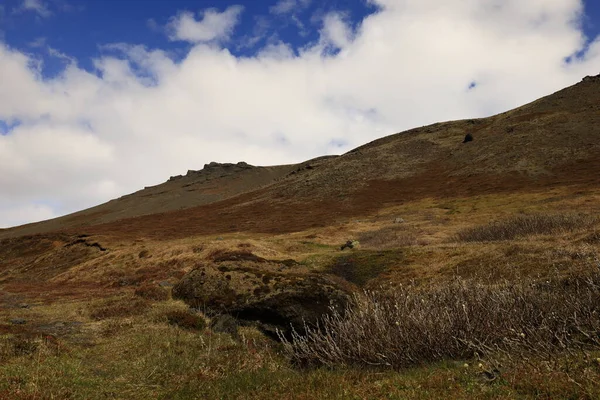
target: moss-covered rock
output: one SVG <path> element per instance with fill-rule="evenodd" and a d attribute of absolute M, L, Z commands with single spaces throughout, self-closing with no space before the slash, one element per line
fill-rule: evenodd
<path fill-rule="evenodd" d="M 300 268 L 291 268 L 278 262 L 244 263 L 225 262 L 200 265 L 185 276 L 173 289 L 173 297 L 184 300 L 189 305 L 203 310 L 209 314 L 229 314 L 240 320 L 257 322 L 260 329 L 274 337 L 276 329 L 289 333 L 292 328 L 298 331 L 303 331 L 305 322 L 310 325 L 315 324 L 322 316 L 330 311 L 330 307 L 344 307 L 350 299 L 351 285 L 346 285 L 338 278 L 309 272 Z"/>

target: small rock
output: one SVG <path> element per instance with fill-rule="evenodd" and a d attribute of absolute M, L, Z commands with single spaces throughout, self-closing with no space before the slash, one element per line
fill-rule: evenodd
<path fill-rule="evenodd" d="M 173 284 L 167 281 L 163 281 L 158 284 L 161 287 L 165 288 L 172 287 L 173 285 Z"/>
<path fill-rule="evenodd" d="M 394 223 L 397 224 L 403 223 L 406 221 L 402 218 L 398 217 L 394 219 Z"/>
<path fill-rule="evenodd" d="M 468 133 L 465 137 L 462 143 L 466 143 L 471 142 L 475 139 L 474 138 L 472 134 Z"/>
<path fill-rule="evenodd" d="M 353 249 L 358 247 L 360 243 L 356 240 L 348 240 L 345 244 L 340 247 L 341 251 L 345 250 L 346 248 Z"/>
<path fill-rule="evenodd" d="M 26 324 L 27 321 L 25 319 L 21 318 L 14 318 L 10 320 L 11 323 L 15 325 L 19 325 Z"/>

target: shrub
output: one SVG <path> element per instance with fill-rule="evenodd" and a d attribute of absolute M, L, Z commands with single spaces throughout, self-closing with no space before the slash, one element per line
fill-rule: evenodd
<path fill-rule="evenodd" d="M 144 299 L 155 301 L 167 301 L 169 296 L 166 290 L 157 285 L 148 284 L 146 283 L 139 287 L 135 291 L 135 295 Z"/>
<path fill-rule="evenodd" d="M 558 215 L 525 215 L 513 217 L 505 220 L 462 230 L 458 234 L 458 240 L 465 242 L 480 242 L 510 240 L 520 237 L 541 234 L 548 234 L 573 231 L 587 228 L 597 222 L 597 219 L 584 215 L 574 214 Z"/>
<path fill-rule="evenodd" d="M 99 320 L 118 317 L 128 317 L 142 314 L 150 308 L 150 305 L 148 301 L 144 299 L 133 297 L 126 297 L 128 298 L 111 299 L 93 307 L 90 316 L 94 319 Z"/>
<path fill-rule="evenodd" d="M 185 329 L 194 330 L 203 330 L 206 326 L 206 322 L 204 318 L 199 315 L 191 313 L 187 311 L 175 310 L 167 313 L 166 316 L 169 324 L 178 326 Z"/>
<path fill-rule="evenodd" d="M 568 281 L 526 282 L 488 286 L 464 280 L 457 280 L 447 285 L 426 289 L 409 286 L 401 287 L 391 292 L 369 292 L 357 297 L 354 305 L 342 311 L 334 310 L 316 327 L 307 327 L 305 336 L 294 332 L 291 339 L 281 338 L 286 353 L 296 364 L 307 366 L 381 366 L 397 368 L 446 359 L 461 359 L 500 352 L 508 354 L 548 354 L 565 349 L 600 345 L 600 271 L 595 271 L 586 278 Z"/>

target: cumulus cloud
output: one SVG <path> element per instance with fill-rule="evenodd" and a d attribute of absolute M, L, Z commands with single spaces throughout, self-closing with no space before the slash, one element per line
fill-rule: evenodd
<path fill-rule="evenodd" d="M 323 26 L 321 33 L 321 38 L 325 41 L 326 45 L 330 45 L 337 49 L 343 49 L 349 46 L 353 39 L 353 34 L 352 29 L 349 24 L 345 20 L 345 15 L 338 13 L 329 13 L 324 17 Z"/>
<path fill-rule="evenodd" d="M 244 161 L 260 165 L 290 163 L 329 153 L 337 154 L 384 135 L 443 120 L 486 116 L 513 108 L 576 82 L 584 76 L 600 73 L 600 40 L 587 42 L 581 30 L 582 2 L 575 0 L 453 0 L 376 0 L 380 10 L 352 29 L 343 14 L 331 14 L 324 19 L 319 41 L 299 50 L 281 41 L 268 44 L 253 56 L 235 57 L 223 44 L 223 38 L 229 37 L 242 9 L 204 12 L 202 20 L 183 20 L 181 14 L 172 21 L 177 38 L 195 42 L 183 59 L 171 57 L 167 51 L 124 43 L 107 46 L 103 55 L 96 60 L 94 74 L 70 62 L 59 76 L 44 81 L 34 58 L 0 43 L 0 122 L 9 129 L 0 139 L 0 227 L 76 211 L 162 181 L 211 161 L 228 162 Z M 568 55 L 576 55 L 570 63 L 564 61 Z M 466 90 L 473 81 L 478 85 L 472 90 Z M 327 51 L 334 45 L 340 52 Z"/>
<path fill-rule="evenodd" d="M 228 40 L 232 34 L 235 27 L 239 21 L 239 17 L 243 10 L 243 6 L 231 6 L 221 13 L 216 9 L 207 9 L 202 12 L 198 21 L 192 12 L 183 12 L 171 19 L 167 27 L 169 34 L 169 38 L 174 41 L 185 41 L 193 43 L 197 43 Z"/>

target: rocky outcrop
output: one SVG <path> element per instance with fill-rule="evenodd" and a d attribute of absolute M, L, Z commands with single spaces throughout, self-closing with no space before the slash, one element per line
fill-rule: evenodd
<path fill-rule="evenodd" d="M 214 176 L 213 175 L 221 177 L 238 173 L 245 170 L 250 170 L 258 167 L 256 167 L 247 163 L 242 161 L 237 163 L 222 163 L 212 162 L 204 165 L 203 170 L 188 170 L 185 176 L 182 175 L 172 176 L 169 178 L 169 182 L 177 181 L 185 177 Z"/>
<path fill-rule="evenodd" d="M 228 314 L 241 321 L 256 323 L 260 330 L 275 337 L 277 329 L 289 335 L 292 328 L 299 332 L 303 332 L 305 324 L 313 325 L 333 308 L 344 308 L 350 300 L 350 286 L 346 287 L 332 277 L 302 270 L 298 267 L 290 267 L 281 263 L 268 261 L 259 263 L 242 263 L 234 262 L 212 263 L 200 265 L 186 275 L 173 289 L 173 297 L 184 300 L 190 306 L 201 309 L 209 314 Z"/>

